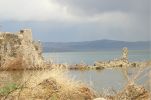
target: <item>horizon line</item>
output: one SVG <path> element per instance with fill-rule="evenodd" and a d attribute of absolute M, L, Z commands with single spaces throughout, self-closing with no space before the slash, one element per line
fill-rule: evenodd
<path fill-rule="evenodd" d="M 120 40 L 106 39 L 98 39 L 100 40 L 96 39 L 98 40 L 92 40 L 78 41 L 66 41 L 68 42 L 64 41 L 54 41 L 56 42 L 52 41 L 40 41 L 46 43 L 46 42 L 53 43 L 75 43 L 84 42 L 88 42 L 101 41 L 112 41 L 125 42 L 151 42 L 151 40 L 145 40 L 147 41 L 143 40 L 131 41 L 125 41 L 123 40 L 124 41 Z"/>

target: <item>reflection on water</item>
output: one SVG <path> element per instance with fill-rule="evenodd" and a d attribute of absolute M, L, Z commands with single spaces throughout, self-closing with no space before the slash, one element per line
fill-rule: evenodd
<path fill-rule="evenodd" d="M 94 88 L 94 89 L 98 91 L 103 89 L 110 88 L 114 88 L 118 90 L 122 88 L 124 84 L 125 85 L 127 81 L 125 78 L 124 76 L 123 78 L 123 74 L 120 69 L 114 69 L 116 70 L 109 69 L 105 69 L 107 70 L 97 71 L 93 71 L 95 70 L 89 71 L 85 71 L 79 72 L 81 71 L 70 71 L 70 75 L 76 77 L 74 78 L 78 80 L 82 80 L 86 83 L 90 84 L 90 86 Z"/>
<path fill-rule="evenodd" d="M 74 78 L 74 79 L 79 81 L 79 80 L 89 85 L 93 88 L 98 91 L 101 91 L 108 88 L 112 88 L 116 90 L 118 90 L 122 89 L 125 84 L 127 83 L 127 79 L 125 78 L 123 73 L 121 69 L 117 68 L 113 69 L 107 69 L 99 71 L 94 70 L 88 71 L 82 71 L 72 70 L 68 72 L 69 77 Z M 27 79 L 30 75 L 34 74 L 32 75 L 38 76 L 35 78 L 39 78 L 41 77 L 41 73 L 46 73 L 47 76 L 49 76 L 50 71 L 1 71 L 0 74 L 0 84 L 4 84 L 12 82 L 19 83 L 24 81 L 24 79 Z M 149 79 L 147 75 L 145 75 L 150 69 L 147 68 L 143 73 L 142 71 L 142 73 L 137 81 L 137 83 L 142 84 L 148 89 L 148 84 L 145 83 L 147 83 Z M 135 74 L 133 73 L 137 74 L 135 73 L 139 70 L 136 68 L 130 68 L 128 72 L 129 76 L 131 76 Z"/>
<path fill-rule="evenodd" d="M 115 68 L 113 69 L 107 69 L 99 71 L 92 70 L 90 71 L 73 71 L 75 70 L 70 71 L 69 75 L 71 76 L 69 77 L 73 77 L 77 80 L 81 80 L 86 83 L 87 83 L 96 90 L 99 91 L 103 91 L 103 90 L 108 88 L 112 88 L 116 90 L 119 90 L 123 88 L 124 86 L 128 81 L 124 74 L 123 75 L 123 70 L 119 68 Z M 151 68 L 147 68 L 142 72 L 141 73 L 137 78 L 136 81 L 137 83 L 142 85 L 146 87 L 145 88 L 149 90 L 149 82 L 148 84 L 149 79 L 148 75 L 150 69 L 151 71 Z M 132 68 L 128 69 L 128 75 L 130 79 L 131 79 L 139 73 L 139 69 L 137 68 Z"/>

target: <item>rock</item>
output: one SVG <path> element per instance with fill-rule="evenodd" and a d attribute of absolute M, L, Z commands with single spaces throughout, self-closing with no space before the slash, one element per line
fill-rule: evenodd
<path fill-rule="evenodd" d="M 128 60 L 128 48 L 124 47 L 123 49 L 122 56 L 123 61 L 124 60 Z"/>
<path fill-rule="evenodd" d="M 102 68 L 100 69 L 105 68 L 122 67 L 131 67 L 129 66 L 134 67 L 140 66 L 140 64 L 139 63 L 131 62 L 128 61 L 128 48 L 124 47 L 123 49 L 122 56 L 119 58 L 114 59 L 114 60 L 105 61 L 101 61 L 95 62 L 95 64 L 94 65 L 98 67 L 96 68 Z"/>
<path fill-rule="evenodd" d="M 96 99 L 92 99 L 95 100 L 107 100 L 103 98 L 94 98 Z"/>
<path fill-rule="evenodd" d="M 4 70 L 19 69 L 30 69 L 35 68 L 44 67 L 44 61 L 42 55 L 42 50 L 40 46 L 41 45 L 36 42 L 33 42 L 32 37 L 32 33 L 30 29 L 24 29 L 19 32 L 15 33 L 7 32 L 0 32 L 0 70 Z M 20 60 L 17 59 L 20 58 Z"/>

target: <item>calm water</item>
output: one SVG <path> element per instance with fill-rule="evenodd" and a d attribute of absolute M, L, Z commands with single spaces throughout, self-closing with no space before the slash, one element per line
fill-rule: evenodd
<path fill-rule="evenodd" d="M 103 91 L 104 89 L 111 88 L 118 90 L 122 89 L 123 87 L 127 82 L 127 80 L 123 73 L 121 69 L 117 68 L 118 69 L 107 69 L 99 71 L 93 71 L 95 70 L 87 71 L 78 71 L 72 70 L 69 72 L 69 76 L 77 80 L 79 80 L 90 85 L 93 88 L 98 91 Z M 94 64 L 95 61 L 106 60 L 111 60 L 115 58 L 119 58 L 121 55 L 121 51 L 101 51 L 99 52 L 69 52 L 51 53 L 44 53 L 44 55 L 46 59 L 50 59 L 51 58 L 56 63 L 63 63 L 74 64 L 84 62 L 87 64 Z M 132 61 L 141 61 L 150 60 L 151 58 L 151 51 L 147 50 L 129 50 L 129 60 Z M 143 76 L 151 69 L 146 69 L 142 75 L 138 78 L 136 79 L 137 83 L 142 84 L 148 89 L 148 76 Z M 138 69 L 136 68 L 132 69 L 131 67 L 128 72 L 129 77 L 136 74 L 138 71 Z"/>
<path fill-rule="evenodd" d="M 89 71 L 78 71 L 72 70 L 68 72 L 69 77 L 73 78 L 76 80 L 81 81 L 89 85 L 97 91 L 105 91 L 103 90 L 114 88 L 112 89 L 118 90 L 122 89 L 125 84 L 127 83 L 127 79 L 124 75 L 122 70 L 119 68 L 116 68 L 112 69 L 108 69 L 97 71 L 93 70 Z M 115 58 L 120 57 L 121 53 L 120 51 L 102 51 L 98 52 L 73 52 L 55 53 L 45 53 L 43 54 L 46 60 L 50 58 L 53 59 L 55 63 L 65 63 L 72 64 L 79 63 L 82 61 L 88 64 L 92 64 L 96 61 L 103 60 L 107 60 Z M 11 72 L 7 71 L 1 71 L 0 74 L 0 83 L 17 82 L 22 81 L 26 78 L 25 77 L 29 76 L 29 73 L 31 73 L 35 75 L 37 74 L 37 78 L 40 76 L 39 72 L 35 71 L 30 71 L 26 72 L 20 71 Z M 129 51 L 129 60 L 132 61 L 142 61 L 151 59 L 150 52 L 148 51 Z M 137 83 L 140 84 L 144 85 L 146 89 L 149 89 L 148 82 L 149 77 L 145 74 L 150 70 L 151 70 L 150 68 L 147 68 L 140 76 L 137 80 Z M 134 75 L 138 72 L 138 69 L 136 68 L 130 68 L 128 72 L 129 77 L 133 76 Z"/>
<path fill-rule="evenodd" d="M 127 79 L 123 73 L 122 69 L 118 68 L 113 68 L 115 69 L 107 69 L 99 71 L 92 70 L 90 71 L 75 71 L 73 70 L 69 72 L 69 76 L 72 78 L 77 79 L 75 80 L 80 80 L 85 83 L 92 87 L 94 90 L 99 91 L 103 91 L 107 89 L 113 89 L 118 91 L 119 90 L 123 89 L 124 85 L 128 83 Z M 150 70 L 151 72 L 151 68 L 146 68 L 142 73 L 136 80 L 136 83 L 139 84 L 143 85 L 147 90 L 150 90 L 149 83 L 149 78 L 148 74 Z M 130 68 L 132 69 L 128 69 L 128 74 L 129 78 L 131 78 L 137 74 L 139 69 L 135 68 Z"/>
<path fill-rule="evenodd" d="M 100 51 L 96 52 L 67 52 L 51 53 L 45 53 L 43 54 L 46 59 L 51 59 L 56 63 L 65 63 L 72 64 L 84 62 L 87 64 L 94 64 L 95 61 L 106 60 L 111 60 L 115 58 L 119 58 L 121 55 L 121 51 Z M 132 61 L 142 61 L 146 60 L 151 59 L 151 51 L 147 50 L 129 50 L 129 60 Z"/>

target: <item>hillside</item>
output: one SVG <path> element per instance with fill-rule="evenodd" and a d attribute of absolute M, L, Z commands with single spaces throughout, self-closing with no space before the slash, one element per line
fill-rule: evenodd
<path fill-rule="evenodd" d="M 119 50 L 124 47 L 127 47 L 132 50 L 149 50 L 151 45 L 151 42 L 147 41 L 143 41 L 131 42 L 124 41 L 108 40 L 95 40 L 97 41 L 92 41 L 76 42 L 43 42 L 42 44 L 44 53 L 45 52 L 61 52 L 76 51 L 92 51 L 107 50 Z"/>

